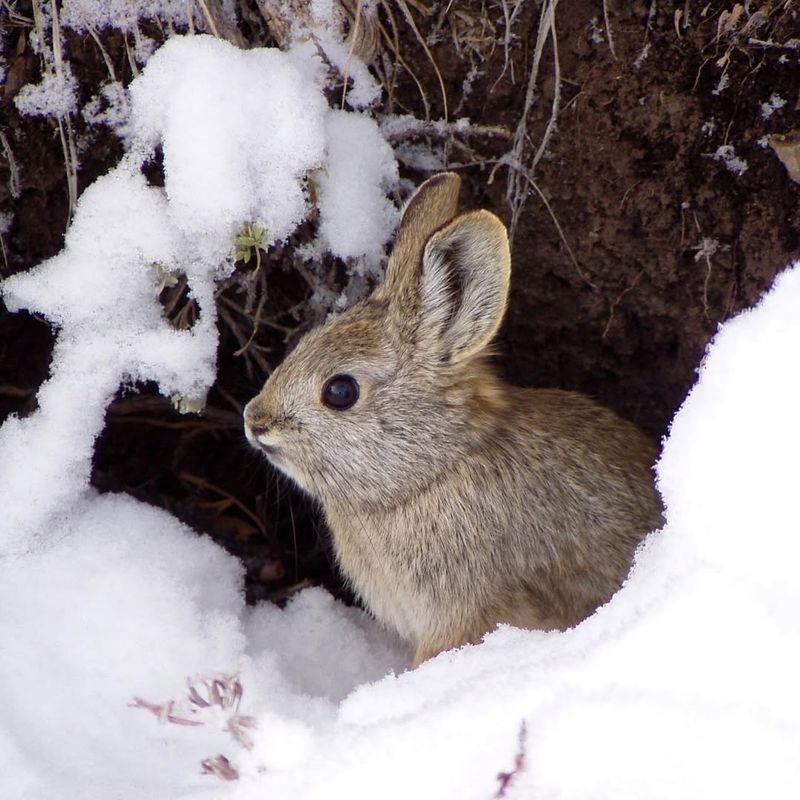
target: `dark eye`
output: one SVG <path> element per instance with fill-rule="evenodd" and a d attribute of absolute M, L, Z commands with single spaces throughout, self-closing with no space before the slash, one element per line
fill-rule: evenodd
<path fill-rule="evenodd" d="M 326 383 L 323 389 L 322 396 L 322 402 L 331 409 L 338 410 L 346 410 L 353 406 L 357 401 L 359 397 L 359 386 L 356 380 L 351 376 L 344 374 L 337 374 L 330 378 Z"/>

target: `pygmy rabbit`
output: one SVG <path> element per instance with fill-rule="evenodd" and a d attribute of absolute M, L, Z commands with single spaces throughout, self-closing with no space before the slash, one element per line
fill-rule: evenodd
<path fill-rule="evenodd" d="M 459 176 L 444 172 L 425 181 L 406 206 L 383 284 L 367 299 L 306 335 L 244 410 L 245 430 L 250 443 L 321 503 L 332 533 L 336 556 L 344 575 L 374 616 L 415 646 L 415 665 L 448 648 L 475 641 L 500 623 L 539 629 L 561 629 L 575 625 L 612 596 L 627 575 L 637 544 L 662 521 L 652 473 L 655 449 L 635 426 L 576 392 L 516 388 L 502 381 L 488 363 L 489 345 L 504 316 L 509 288 L 510 254 L 505 226 L 487 210 L 458 214 Z"/>

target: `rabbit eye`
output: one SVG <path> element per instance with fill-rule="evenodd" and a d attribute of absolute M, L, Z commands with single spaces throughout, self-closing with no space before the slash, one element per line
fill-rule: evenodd
<path fill-rule="evenodd" d="M 357 381 L 351 376 L 344 374 L 337 374 L 330 378 L 325 384 L 322 394 L 322 402 L 328 407 L 335 410 L 345 410 L 351 408 L 358 400 L 360 391 Z"/>

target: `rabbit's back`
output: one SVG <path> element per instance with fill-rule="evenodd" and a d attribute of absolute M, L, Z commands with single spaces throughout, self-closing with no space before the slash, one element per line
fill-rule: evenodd
<path fill-rule="evenodd" d="M 338 558 L 353 587 L 377 617 L 423 649 L 420 659 L 458 641 L 473 641 L 500 622 L 545 629 L 562 628 L 577 624 L 618 589 L 629 569 L 634 550 L 645 535 L 661 523 L 661 507 L 651 479 L 655 449 L 636 427 L 580 394 L 557 390 L 527 390 L 508 386 L 508 413 L 497 419 L 423 489 L 391 506 L 356 509 L 330 505 L 327 510 Z"/>

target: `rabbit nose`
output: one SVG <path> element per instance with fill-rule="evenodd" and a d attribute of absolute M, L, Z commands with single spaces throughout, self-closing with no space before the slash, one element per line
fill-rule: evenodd
<path fill-rule="evenodd" d="M 268 433 L 270 427 L 265 420 L 264 410 L 260 408 L 256 402 L 257 398 L 253 398 L 246 406 L 243 413 L 245 429 L 254 437 L 260 436 Z"/>

